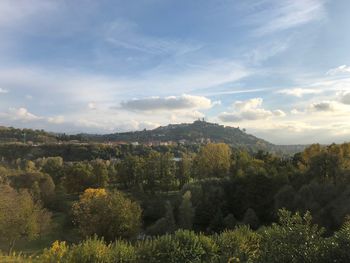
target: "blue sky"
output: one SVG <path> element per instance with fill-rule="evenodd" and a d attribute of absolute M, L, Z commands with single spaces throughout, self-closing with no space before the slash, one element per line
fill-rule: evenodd
<path fill-rule="evenodd" d="M 68 133 L 81 132 L 105 133 L 152 128 L 170 123 L 190 122 L 199 118 L 226 125 L 246 128 L 248 132 L 272 142 L 281 144 L 342 142 L 350 140 L 350 15 L 350 2 L 346 0 L 242 0 L 238 1 L 220 0 L 216 1 L 148 0 L 127 1 L 107 0 L 56 0 L 0 0 L 0 125 L 43 129 Z"/>

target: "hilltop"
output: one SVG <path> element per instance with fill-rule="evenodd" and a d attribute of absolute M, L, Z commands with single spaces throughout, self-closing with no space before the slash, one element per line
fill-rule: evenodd
<path fill-rule="evenodd" d="M 268 142 L 246 133 L 238 128 L 230 127 L 198 120 L 192 123 L 174 124 L 170 124 L 166 126 L 161 126 L 152 130 L 146 130 L 131 132 L 117 133 L 102 135 L 86 135 L 86 138 L 90 140 L 107 141 L 120 141 L 131 142 L 148 143 L 167 142 L 186 143 L 190 144 L 194 143 L 217 142 L 221 142 L 229 144 L 233 146 L 260 146 L 265 147 L 272 144 Z"/>
<path fill-rule="evenodd" d="M 63 141 L 70 142 L 92 142 L 118 144 L 142 144 L 151 146 L 166 145 L 189 144 L 203 144 L 211 142 L 216 143 L 222 142 L 238 148 L 245 148 L 252 151 L 261 150 L 278 153 L 295 153 L 303 150 L 306 146 L 302 145 L 281 146 L 276 145 L 247 133 L 239 128 L 221 125 L 200 120 L 191 123 L 171 124 L 150 130 L 134 131 L 101 135 L 97 134 L 84 134 L 70 135 L 54 133 L 49 133 L 42 130 L 21 129 L 0 127 L 0 142 L 12 142 L 55 143 Z"/>
<path fill-rule="evenodd" d="M 294 153 L 302 150 L 306 147 L 302 145 L 286 146 L 279 146 L 249 134 L 237 127 L 231 127 L 199 120 L 192 123 L 172 124 L 165 126 L 161 126 L 155 129 L 130 132 L 117 133 L 102 135 L 80 134 L 81 137 L 88 141 L 127 143 L 133 143 L 153 145 L 178 143 L 183 144 L 196 144 L 212 142 L 217 143 L 222 142 L 230 145 L 234 147 L 246 148 L 253 151 L 261 150 L 273 152 L 286 153 Z"/>

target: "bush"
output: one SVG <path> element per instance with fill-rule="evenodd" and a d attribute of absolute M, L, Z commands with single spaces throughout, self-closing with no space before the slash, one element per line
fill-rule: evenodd
<path fill-rule="evenodd" d="M 69 248 L 64 241 L 62 242 L 56 240 L 49 249 L 45 249 L 43 252 L 43 253 L 40 258 L 40 262 L 58 262 L 56 263 L 65 262 L 63 261 L 67 254 Z"/>
<path fill-rule="evenodd" d="M 174 263 L 181 262 L 185 263 L 208 262 L 218 262 L 218 255 L 217 257 L 218 247 L 212 239 L 201 234 L 196 235 L 194 232 L 186 230 L 179 230 L 173 235 L 166 235 L 139 243 L 137 248 L 139 257 L 139 262 L 161 263 L 165 262 Z"/>
<path fill-rule="evenodd" d="M 317 225 L 312 224 L 312 217 L 308 211 L 303 217 L 298 213 L 293 215 L 288 211 L 283 209 L 279 211 L 279 224 L 274 224 L 270 227 L 265 228 L 261 232 L 262 239 L 261 244 L 261 256 L 258 262 L 266 262 L 271 263 L 276 262 L 311 262 L 329 262 L 324 258 L 327 258 L 327 244 L 326 239 L 322 237 L 324 230 L 319 228 Z"/>
<path fill-rule="evenodd" d="M 247 226 L 242 226 L 237 227 L 231 231 L 226 231 L 215 237 L 220 250 L 220 262 L 255 262 L 259 256 L 260 250 L 259 251 L 261 238 L 260 235 L 253 231 Z"/>
<path fill-rule="evenodd" d="M 335 233 L 333 237 L 329 239 L 330 249 L 331 253 L 330 258 L 332 258 L 334 262 L 350 262 L 350 218 L 348 217 L 343 225 L 340 230 Z"/>

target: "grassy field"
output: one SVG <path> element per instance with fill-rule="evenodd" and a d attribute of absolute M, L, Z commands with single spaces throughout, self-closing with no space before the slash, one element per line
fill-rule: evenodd
<path fill-rule="evenodd" d="M 64 240 L 70 243 L 79 242 L 80 238 L 77 230 L 72 227 L 67 220 L 66 216 L 62 213 L 55 213 L 52 217 L 52 226 L 50 232 L 42 237 L 38 237 L 37 239 L 28 241 L 23 240 L 19 240 L 15 245 L 14 251 L 21 251 L 21 254 L 26 255 L 30 255 L 34 256 L 40 253 L 45 248 L 50 247 L 52 243 L 56 240 Z M 8 249 L 8 244 L 2 241 L 0 244 L 0 249 L 5 255 Z M 4 258 L 0 258 L 0 262 L 7 262 Z"/>

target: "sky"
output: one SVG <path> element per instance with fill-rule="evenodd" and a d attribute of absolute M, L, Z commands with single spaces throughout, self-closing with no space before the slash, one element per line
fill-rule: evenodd
<path fill-rule="evenodd" d="M 93 133 L 109 133 L 153 128 L 171 123 L 191 122 L 199 118 L 212 122 L 246 129 L 248 133 L 277 144 L 339 143 L 350 140 L 350 0 L 218 0 L 214 1 L 160 0 L 0 0 L 0 125 L 70 133 L 86 132 Z"/>

